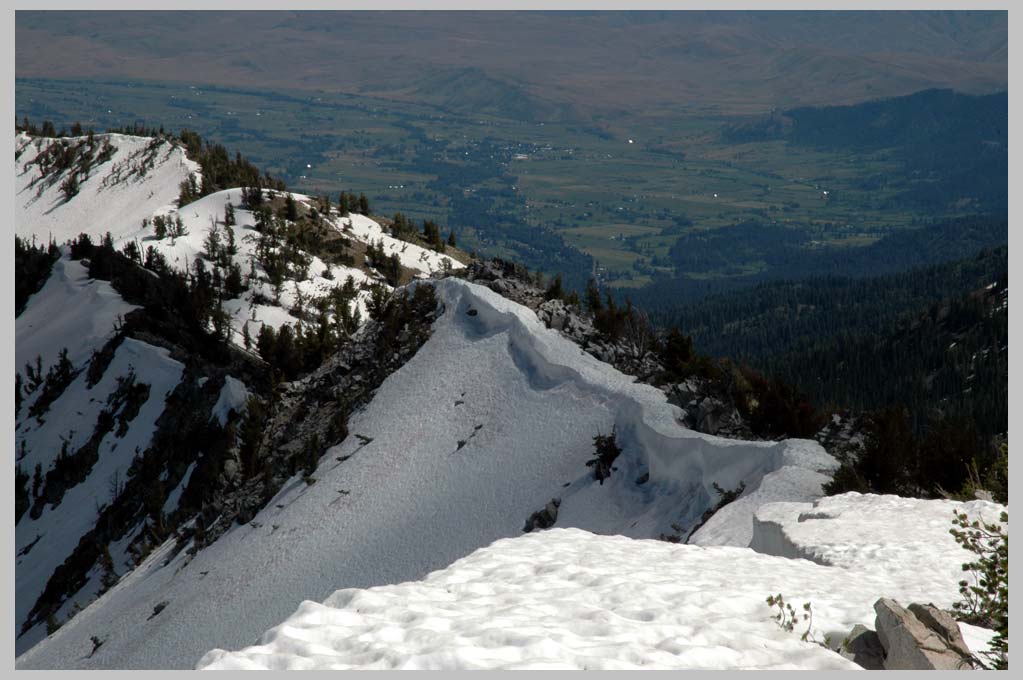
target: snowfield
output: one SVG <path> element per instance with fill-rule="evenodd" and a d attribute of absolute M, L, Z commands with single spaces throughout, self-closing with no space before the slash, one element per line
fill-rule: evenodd
<path fill-rule="evenodd" d="M 703 669 L 859 669 L 857 665 L 820 645 L 799 640 L 808 623 L 801 623 L 794 632 L 783 631 L 773 618 L 765 596 L 780 593 L 797 608 L 810 601 L 813 613 L 810 634 L 819 641 L 831 634 L 836 644 L 858 623 L 874 628 L 873 603 L 882 595 L 909 602 L 934 602 L 946 607 L 957 598 L 946 596 L 958 577 L 944 568 L 967 559 L 968 553 L 952 554 L 945 541 L 953 507 L 945 502 L 924 501 L 896 527 L 887 514 L 904 498 L 852 495 L 828 499 L 833 507 L 855 508 L 865 514 L 846 514 L 826 526 L 829 544 L 865 558 L 877 542 L 892 547 L 892 555 L 916 554 L 912 561 L 886 560 L 878 567 L 856 558 L 837 568 L 730 547 L 703 547 L 591 534 L 577 529 L 554 529 L 496 542 L 419 581 L 366 589 L 339 589 L 322 603 L 304 601 L 292 616 L 263 635 L 257 645 L 234 652 L 215 649 L 199 660 L 199 669 Z M 991 633 L 964 625 L 964 636 L 975 652 L 984 650 Z M 972 504 L 955 504 L 972 515 L 989 509 Z M 924 586 L 901 578 L 914 569 Z M 936 599 L 926 592 L 931 583 L 939 593 Z M 770 504 L 762 512 L 793 504 Z"/>
<path fill-rule="evenodd" d="M 974 519 L 997 524 L 1004 506 L 986 501 L 959 502 L 947 500 L 926 500 L 893 496 L 863 495 L 851 492 L 840 496 L 820 498 L 812 503 L 773 503 L 760 508 L 755 515 L 755 537 L 750 547 L 764 553 L 808 560 L 863 574 L 875 574 L 894 592 L 902 593 L 910 602 L 931 602 L 947 607 L 959 599 L 957 582 L 964 577 L 960 566 L 972 558 L 949 533 L 953 512 L 964 512 Z"/>
<path fill-rule="evenodd" d="M 760 555 L 746 549 L 722 547 L 708 548 L 613 536 L 600 536 L 576 529 L 554 529 L 496 542 L 419 581 L 364 590 L 338 590 L 322 604 L 304 601 L 292 617 L 263 635 L 259 645 L 233 653 L 215 650 L 200 659 L 199 669 L 689 669 L 854 669 L 856 664 L 779 628 L 764 600 L 767 594 L 781 591 L 820 602 L 828 623 L 844 625 L 857 619 L 856 612 L 827 597 L 836 590 L 833 570 L 807 562 Z"/>

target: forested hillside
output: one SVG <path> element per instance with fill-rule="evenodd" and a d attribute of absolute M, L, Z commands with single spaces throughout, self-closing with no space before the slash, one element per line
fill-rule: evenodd
<path fill-rule="evenodd" d="M 754 365 L 798 386 L 816 404 L 871 410 L 897 404 L 906 405 L 917 430 L 933 416 L 962 417 L 986 434 L 1005 432 L 1007 417 L 1007 280 L 1008 256 L 1006 247 L 979 251 L 974 257 L 891 275 L 868 278 L 829 277 L 766 283 L 749 290 L 710 297 L 696 304 L 682 306 L 669 316 L 687 333 L 692 335 L 697 350 L 716 356 L 726 356 Z"/>

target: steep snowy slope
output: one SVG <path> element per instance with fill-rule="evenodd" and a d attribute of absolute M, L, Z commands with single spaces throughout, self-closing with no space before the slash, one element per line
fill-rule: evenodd
<path fill-rule="evenodd" d="M 211 230 L 216 230 L 221 243 L 227 245 L 230 230 L 237 250 L 229 259 L 243 274 L 254 273 L 244 293 L 223 303 L 230 318 L 236 344 L 242 345 L 245 325 L 254 339 L 263 323 L 277 329 L 284 323 L 294 324 L 298 319 L 292 312 L 301 300 L 306 306 L 327 295 L 351 277 L 359 292 L 351 304 L 365 319 L 369 283 L 384 283 L 384 277 L 360 260 L 349 266 L 325 263 L 314 253 L 304 253 L 309 262 L 305 276 L 285 276 L 279 291 L 270 282 L 258 254 L 259 235 L 253 211 L 245 209 L 241 188 L 219 191 L 178 207 L 179 185 L 193 174 L 201 184 L 200 166 L 186 157 L 183 149 L 169 141 L 116 134 L 96 135 L 90 145 L 87 137 L 59 139 L 34 138 L 22 133 L 16 135 L 16 174 L 15 231 L 18 236 L 44 243 L 53 238 L 59 245 L 85 232 L 96 241 L 109 232 L 116 249 L 132 243 L 142 253 L 152 246 L 178 271 L 190 271 L 198 257 L 209 270 L 214 267 L 206 243 Z M 359 244 L 381 244 L 385 255 L 397 254 L 402 266 L 422 277 L 446 269 L 458 269 L 465 266 L 451 257 L 393 237 L 375 221 L 364 215 L 339 216 L 336 209 L 322 218 L 330 230 Z M 73 171 L 61 168 L 56 150 L 75 148 L 92 160 L 74 195 L 66 195 L 61 185 Z M 158 237 L 155 219 L 180 220 L 184 235 Z M 316 206 L 315 198 L 293 192 L 289 194 L 303 206 Z M 236 224 L 228 225 L 224 216 L 229 203 L 235 211 Z M 267 200 L 285 193 L 265 191 Z"/>
<path fill-rule="evenodd" d="M 109 231 L 117 242 L 136 236 L 142 221 L 156 213 L 173 209 L 178 197 L 180 183 L 199 170 L 198 165 L 187 158 L 183 150 L 167 142 L 155 142 L 151 139 L 118 134 L 95 135 L 95 162 L 91 165 L 87 179 L 80 180 L 78 194 L 66 201 L 60 186 L 67 173 L 47 172 L 40 165 L 44 152 L 54 145 L 74 146 L 87 144 L 87 137 L 60 139 L 34 138 L 22 133 L 15 136 L 15 234 L 30 239 L 34 236 L 45 243 L 51 237 L 60 244 L 84 232 L 97 236 Z M 101 149 L 107 142 L 114 149 L 105 161 Z"/>
<path fill-rule="evenodd" d="M 108 282 L 89 279 L 86 267 L 80 262 L 63 257 L 54 263 L 51 275 L 41 290 L 31 297 L 26 309 L 16 318 L 15 367 L 24 374 L 26 363 L 35 366 L 37 358 L 44 371 L 57 361 L 59 352 L 66 348 L 70 362 L 80 368 L 95 349 L 100 348 L 113 333 L 118 319 L 138 307 L 126 303 Z"/>
<path fill-rule="evenodd" d="M 50 493 L 49 485 L 45 486 L 41 497 L 16 525 L 16 589 L 15 616 L 18 623 L 24 622 L 54 570 L 67 559 L 81 539 L 96 524 L 101 506 L 107 505 L 119 493 L 113 488 L 127 479 L 127 471 L 135 455 L 148 447 L 167 398 L 180 379 L 183 366 L 169 357 L 167 351 L 129 338 L 122 341 L 102 378 L 96 385 L 88 386 L 88 372 L 81 372 L 54 403 L 41 421 L 30 417 L 19 419 L 16 440 L 24 445 L 17 463 L 29 472 L 39 466 L 44 472 L 60 466 L 59 457 L 83 456 L 94 445 L 94 461 L 81 481 L 67 489 L 57 482 L 57 491 Z M 61 609 L 59 615 L 64 619 L 72 607 L 88 604 L 99 588 L 102 575 L 97 571 Z M 122 574 L 131 564 L 122 550 L 137 533 L 125 537 L 120 554 L 111 554 L 114 570 Z M 45 636 L 45 628 L 40 625 L 17 640 L 20 649 L 24 649 Z M 130 406 L 122 383 L 129 375 L 133 386 L 142 389 L 142 399 Z M 104 412 L 112 414 L 109 432 L 100 425 Z M 115 419 L 124 424 L 123 428 L 115 426 Z M 99 442 L 91 441 L 99 434 Z"/>
<path fill-rule="evenodd" d="M 496 542 L 419 581 L 371 588 L 337 590 L 322 603 L 304 601 L 293 615 L 264 634 L 257 645 L 234 652 L 211 650 L 197 665 L 204 669 L 657 669 L 859 669 L 855 664 L 811 641 L 799 640 L 805 629 L 820 643 L 830 634 L 837 645 L 857 623 L 874 628 L 873 603 L 881 596 L 948 607 L 957 576 L 942 568 L 969 560 L 969 554 L 956 546 L 948 550 L 944 540 L 951 517 L 951 506 L 936 501 L 901 519 L 901 529 L 892 533 L 887 517 L 894 501 L 889 497 L 870 496 L 850 499 L 866 515 L 828 524 L 829 539 L 865 553 L 872 547 L 865 534 L 878 529 L 872 540 L 898 548 L 929 546 L 920 551 L 928 560 L 888 560 L 883 564 L 896 572 L 916 571 L 919 581 L 891 580 L 885 571 L 858 561 L 844 568 L 762 554 L 746 548 L 696 546 L 591 534 L 577 529 L 555 529 Z M 796 606 L 809 601 L 814 617 L 790 632 L 779 627 L 765 598 L 779 593 Z M 966 626 L 965 635 L 975 653 L 987 649 L 983 631 Z M 970 504 L 955 506 L 972 514 L 980 509 Z"/>
<path fill-rule="evenodd" d="M 812 500 L 835 462 L 814 442 L 748 442 L 719 439 L 690 431 L 677 424 L 678 412 L 658 389 L 642 385 L 582 352 L 576 345 L 541 325 L 532 312 L 477 285 L 454 279 L 431 282 L 444 309 L 428 341 L 413 358 L 384 382 L 367 408 L 349 418 L 349 438 L 323 455 L 311 485 L 297 477 L 248 524 L 236 528 L 193 557 L 163 547 L 100 599 L 18 660 L 21 668 L 83 668 L 192 667 L 210 647 L 240 648 L 289 615 L 303 599 L 321 600 L 338 588 L 366 587 L 420 578 L 500 538 L 519 535 L 529 514 L 554 498 L 561 499 L 556 525 L 644 538 L 691 529 L 717 498 L 711 484 L 733 489 L 742 480 L 751 494 L 770 485 L 772 498 Z M 615 427 L 623 452 L 602 485 L 585 464 L 593 455 L 593 437 Z M 749 543 L 754 507 L 747 507 L 705 537 L 708 542 Z M 91 657 L 92 635 L 106 641 Z"/>

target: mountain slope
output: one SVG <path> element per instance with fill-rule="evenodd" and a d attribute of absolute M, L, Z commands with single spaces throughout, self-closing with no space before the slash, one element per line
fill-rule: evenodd
<path fill-rule="evenodd" d="M 321 457 L 312 485 L 296 476 L 249 524 L 238 526 L 193 557 L 164 546 L 108 593 L 19 660 L 20 667 L 191 667 L 210 646 L 235 647 L 248 643 L 304 599 L 321 599 L 338 586 L 363 587 L 418 578 L 498 538 L 520 534 L 527 517 L 554 496 L 561 499 L 556 525 L 652 538 L 678 524 L 691 528 L 716 499 L 711 483 L 734 489 L 740 480 L 773 501 L 815 498 L 834 462 L 815 442 L 747 442 L 719 439 L 687 430 L 676 424 L 679 413 L 657 389 L 637 383 L 584 353 L 557 332 L 543 328 L 532 312 L 474 284 L 448 279 L 433 284 L 444 311 L 427 342 L 411 360 L 385 380 L 366 409 L 349 418 L 349 437 Z M 585 462 L 593 455 L 593 436 L 615 427 L 623 450 L 606 484 L 599 484 Z M 721 528 L 737 545 L 747 544 L 752 536 L 752 506 Z M 87 659 L 92 634 L 108 640 Z M 166 609 L 150 620 L 154 606 L 166 600 Z"/>
<path fill-rule="evenodd" d="M 251 346 L 263 328 L 339 326 L 346 311 L 351 316 L 344 332 L 354 337 L 374 290 L 389 291 L 388 278 L 374 267 L 385 259 L 405 279 L 463 265 L 450 257 L 392 237 L 377 222 L 364 215 L 315 214 L 316 199 L 294 194 L 294 221 L 246 208 L 243 189 L 227 189 L 179 207 L 180 184 L 194 177 L 201 185 L 201 169 L 174 139 L 107 134 L 65 138 L 34 137 L 17 133 L 15 232 L 27 242 L 76 242 L 53 250 L 55 259 L 15 320 L 19 400 L 16 415 L 16 599 L 17 651 L 22 652 L 91 602 L 170 534 L 195 526 L 195 511 L 206 511 L 227 499 L 237 511 L 239 492 L 230 470 L 239 468 L 238 435 L 249 395 L 265 401 L 270 394 L 271 369 Z M 282 238 L 269 246 L 264 232 L 270 229 L 345 244 L 328 252 L 348 255 L 328 262 Z M 193 314 L 202 297 L 222 307 L 226 329 L 218 331 L 216 319 Z M 289 248 L 290 257 L 307 268 L 292 267 L 273 281 L 273 256 Z M 267 191 L 266 207 L 286 213 L 289 198 Z M 244 266 L 250 273 L 233 292 L 222 283 Z M 180 224 L 180 235 L 162 234 L 156 224 Z M 375 262 L 365 254 L 377 246 L 381 254 Z M 83 232 L 100 246 L 77 238 Z M 214 253 L 210 243 L 214 233 L 219 246 Z M 397 347 L 390 358 L 404 356 Z"/>

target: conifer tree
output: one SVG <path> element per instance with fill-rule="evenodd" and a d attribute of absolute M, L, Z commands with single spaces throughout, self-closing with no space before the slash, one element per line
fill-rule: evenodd
<path fill-rule="evenodd" d="M 603 310 L 603 305 L 601 300 L 599 288 L 597 286 L 595 279 L 591 278 L 588 282 L 585 293 L 586 306 L 589 311 L 594 314 L 598 313 Z"/>
<path fill-rule="evenodd" d="M 110 554 L 108 545 L 104 545 L 100 555 L 99 561 L 101 570 L 101 586 L 104 591 L 108 590 L 116 584 L 119 578 L 116 572 L 112 558 Z"/>
<path fill-rule="evenodd" d="M 32 494 L 33 498 L 38 498 L 40 494 L 43 480 L 41 463 L 37 463 L 35 467 L 32 482 Z"/>
<path fill-rule="evenodd" d="M 61 190 L 64 196 L 65 202 L 70 201 L 74 196 L 78 194 L 80 189 L 76 171 L 72 169 L 68 176 L 61 185 Z"/>

